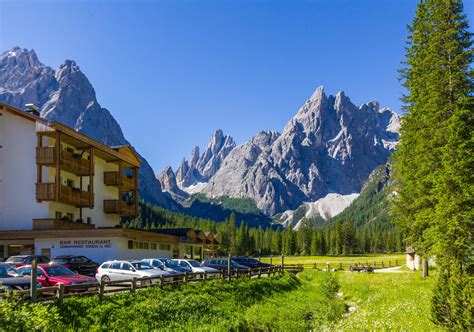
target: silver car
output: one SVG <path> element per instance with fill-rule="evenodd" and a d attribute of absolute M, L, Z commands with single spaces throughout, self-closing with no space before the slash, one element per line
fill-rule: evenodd
<path fill-rule="evenodd" d="M 155 269 L 147 263 L 139 260 L 133 261 L 129 261 L 123 260 L 121 261 L 118 260 L 114 261 L 109 261 L 105 262 L 97 269 L 96 278 L 99 282 L 103 280 L 106 282 L 110 281 L 129 280 L 134 278 L 157 277 L 162 276 L 169 277 L 170 275 L 168 272 L 160 270 Z M 158 282 L 158 279 L 154 279 L 153 282 L 154 283 Z"/>

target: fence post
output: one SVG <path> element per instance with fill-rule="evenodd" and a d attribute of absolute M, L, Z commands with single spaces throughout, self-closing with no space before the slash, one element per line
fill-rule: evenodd
<path fill-rule="evenodd" d="M 184 275 L 184 283 L 187 283 L 188 281 L 188 272 L 185 272 Z"/>
<path fill-rule="evenodd" d="M 342 262 L 340 262 L 340 270 L 342 270 L 343 269 Z"/>
<path fill-rule="evenodd" d="M 395 266 L 398 266 L 398 260 L 395 260 Z"/>
<path fill-rule="evenodd" d="M 207 271 L 204 271 L 204 280 L 207 280 L 208 278 Z"/>
<path fill-rule="evenodd" d="M 231 279 L 231 254 L 229 254 L 228 257 L 227 267 L 228 275 L 228 281 L 232 280 Z"/>
<path fill-rule="evenodd" d="M 102 302 L 105 289 L 105 281 L 102 279 L 101 278 L 99 289 L 98 298 L 99 296 L 99 300 L 100 304 Z"/>
<path fill-rule="evenodd" d="M 138 278 L 134 277 L 132 278 L 131 291 L 133 294 L 136 290 L 137 282 L 136 284 L 137 279 Z"/>
<path fill-rule="evenodd" d="M 273 255 L 270 255 L 270 264 L 274 263 L 272 262 L 273 258 Z"/>
<path fill-rule="evenodd" d="M 389 263 L 389 267 L 393 266 L 392 265 L 390 260 L 388 263 Z"/>
<path fill-rule="evenodd" d="M 164 282 L 163 274 L 161 274 L 160 277 L 160 287 L 162 290 L 163 286 L 163 280 Z"/>
<path fill-rule="evenodd" d="M 384 262 L 382 260 L 382 262 L 381 265 L 382 263 L 382 268 L 384 268 Z"/>
<path fill-rule="evenodd" d="M 32 258 L 31 271 L 31 277 L 30 294 L 31 302 L 35 302 L 36 301 L 37 291 L 37 261 L 35 257 L 33 260 Z"/>
<path fill-rule="evenodd" d="M 281 267 L 283 271 L 284 269 L 284 256 L 282 252 L 281 259 Z"/>
<path fill-rule="evenodd" d="M 258 270 L 258 277 L 260 280 L 261 276 L 262 270 L 261 266 Z"/>
<path fill-rule="evenodd" d="M 251 279 L 252 275 L 252 270 L 250 269 L 249 268 L 248 273 L 249 279 Z"/>
<path fill-rule="evenodd" d="M 63 303 L 63 301 L 65 288 L 64 284 L 58 284 L 57 297 L 57 303 L 60 307 Z"/>

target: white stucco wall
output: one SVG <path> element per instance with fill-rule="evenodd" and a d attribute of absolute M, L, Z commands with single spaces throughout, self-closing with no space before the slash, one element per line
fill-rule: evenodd
<path fill-rule="evenodd" d="M 35 195 L 35 184 L 37 179 L 36 154 L 37 139 L 35 122 L 34 122 L 1 109 L 0 125 L 0 230 L 27 230 L 32 229 L 32 219 L 54 218 L 58 210 L 63 214 L 72 213 L 76 221 L 80 216 L 80 209 L 69 205 L 53 202 L 47 202 L 37 203 Z M 118 166 L 113 163 L 108 163 L 104 160 L 94 155 L 95 174 L 94 179 L 94 209 L 82 208 L 82 218 L 86 223 L 87 217 L 91 217 L 91 222 L 98 227 L 113 227 L 120 223 L 120 216 L 116 214 L 104 214 L 103 209 L 103 199 L 118 199 L 118 189 L 104 185 L 104 171 L 118 171 Z M 42 166 L 42 182 L 55 182 L 56 168 Z M 61 171 L 61 178 L 64 183 L 68 179 L 74 180 L 75 187 L 79 187 L 80 177 L 68 172 Z M 54 139 L 43 137 L 43 146 L 54 146 Z M 89 178 L 83 176 L 83 190 L 87 190 Z"/>
<path fill-rule="evenodd" d="M 48 208 L 46 204 L 37 204 L 35 196 L 36 170 L 36 154 L 35 149 L 37 141 L 36 134 L 36 126 L 34 122 L 30 121 L 6 111 L 0 110 L 3 115 L 0 118 L 0 167 L 0 230 L 26 230 L 32 228 L 32 218 L 48 218 Z"/>

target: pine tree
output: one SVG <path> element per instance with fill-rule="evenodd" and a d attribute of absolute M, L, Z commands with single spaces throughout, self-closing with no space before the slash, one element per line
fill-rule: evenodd
<path fill-rule="evenodd" d="M 402 119 L 400 143 L 395 156 L 395 175 L 398 182 L 395 209 L 397 221 L 406 231 L 408 240 L 425 259 L 430 255 L 435 255 L 438 267 L 438 275 L 432 303 L 432 315 L 435 322 L 449 328 L 469 330 L 474 328 L 472 313 L 474 306 L 472 299 L 473 290 L 471 261 L 474 221 L 474 177 L 472 166 L 474 162 L 474 99 L 472 34 L 468 30 L 468 23 L 463 11 L 462 0 L 426 0 L 419 3 L 416 15 L 409 29 L 409 33 L 405 67 L 401 72 L 401 79 L 408 92 L 404 99 L 405 108 L 408 112 Z"/>

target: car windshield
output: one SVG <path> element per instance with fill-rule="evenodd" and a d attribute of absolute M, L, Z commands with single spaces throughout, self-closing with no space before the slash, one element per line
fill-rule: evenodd
<path fill-rule="evenodd" d="M 51 261 L 58 264 L 67 264 L 69 263 L 67 259 L 63 258 L 55 258 Z"/>
<path fill-rule="evenodd" d="M 18 256 L 12 256 L 14 257 L 9 257 L 6 261 L 6 262 L 17 263 L 21 263 L 23 261 L 24 257 Z"/>
<path fill-rule="evenodd" d="M 173 261 L 170 259 L 164 261 L 165 265 L 170 268 L 174 268 L 179 267 L 179 264 L 177 262 Z"/>
<path fill-rule="evenodd" d="M 18 275 L 18 271 L 14 268 L 9 266 L 0 266 L 0 278 L 7 278 L 14 277 Z"/>
<path fill-rule="evenodd" d="M 148 270 L 153 269 L 148 263 L 144 262 L 132 262 L 133 267 L 138 270 Z"/>
<path fill-rule="evenodd" d="M 188 262 L 191 266 L 196 267 L 201 267 L 201 265 L 198 261 L 194 260 L 189 260 Z"/>
<path fill-rule="evenodd" d="M 60 276 L 70 275 L 74 275 L 75 273 L 69 269 L 65 267 L 61 266 L 45 266 L 43 268 L 47 274 L 51 277 Z"/>

